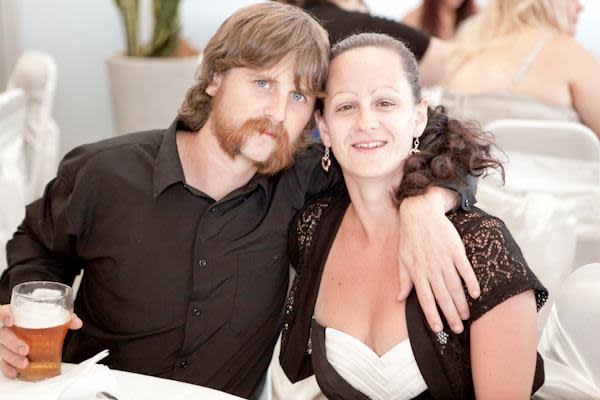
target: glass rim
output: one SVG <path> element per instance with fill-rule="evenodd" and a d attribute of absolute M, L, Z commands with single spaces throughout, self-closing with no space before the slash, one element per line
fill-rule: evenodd
<path fill-rule="evenodd" d="M 40 301 L 42 302 L 47 301 L 58 300 L 66 297 L 67 296 L 72 295 L 72 288 L 68 285 L 64 284 L 60 282 L 46 281 L 30 281 L 26 282 L 23 282 L 14 286 L 12 290 L 12 294 L 24 298 L 28 300 L 36 301 Z M 65 290 L 65 292 L 59 295 L 46 297 L 41 298 L 30 294 L 20 293 L 16 292 L 18 288 L 28 285 L 32 285 L 34 284 L 39 284 L 40 286 L 51 285 L 55 285 Z"/>

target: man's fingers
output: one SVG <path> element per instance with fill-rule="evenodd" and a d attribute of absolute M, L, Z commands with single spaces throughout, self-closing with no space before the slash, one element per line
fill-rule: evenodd
<path fill-rule="evenodd" d="M 10 351 L 5 347 L 0 345 L 0 359 L 10 366 L 18 368 L 24 368 L 28 365 L 28 361 L 27 357 L 21 356 Z"/>
<path fill-rule="evenodd" d="M 397 297 L 397 301 L 403 301 L 407 298 L 411 291 L 413 286 L 412 280 L 405 265 L 401 262 L 399 262 L 399 274 L 400 284 L 399 293 Z"/>
<path fill-rule="evenodd" d="M 432 291 L 427 280 L 425 279 L 414 282 L 418 299 L 427 321 L 431 329 L 436 333 L 440 332 L 443 328 L 442 322 L 436 306 L 436 302 Z"/>
<path fill-rule="evenodd" d="M 450 269 L 446 270 L 443 270 L 445 284 L 449 292 L 453 302 L 459 315 L 462 320 L 465 320 L 469 318 L 469 307 L 464 290 L 461 279 L 458 273 L 455 269 Z M 446 315 L 447 321 L 449 316 Z"/>
<path fill-rule="evenodd" d="M 4 325 L 9 327 L 13 325 L 14 321 L 10 307 L 10 305 L 6 304 L 8 305 L 4 305 L 0 306 L 0 320 Z"/>
<path fill-rule="evenodd" d="M 80 329 L 83 325 L 83 323 L 81 319 L 75 314 L 74 313 L 70 322 L 69 329 L 75 330 Z"/>
<path fill-rule="evenodd" d="M 463 250 L 456 258 L 454 262 L 457 270 L 460 275 L 465 283 L 470 296 L 475 299 L 478 298 L 481 292 L 479 283 L 476 276 L 474 271 L 466 255 Z"/>
<path fill-rule="evenodd" d="M 17 371 L 14 367 L 9 365 L 5 362 L 0 359 L 0 370 L 4 376 L 11 379 L 15 379 L 17 376 Z"/>
<path fill-rule="evenodd" d="M 5 347 L 8 351 L 19 354 L 23 356 L 27 355 L 29 351 L 27 344 L 23 341 L 18 338 L 12 331 L 7 328 L 0 328 L 0 347 Z"/>
<path fill-rule="evenodd" d="M 446 286 L 444 281 L 440 279 L 433 282 L 432 287 L 435 298 L 445 317 L 452 330 L 456 333 L 462 333 L 463 329 L 463 324 L 453 300 Z"/>

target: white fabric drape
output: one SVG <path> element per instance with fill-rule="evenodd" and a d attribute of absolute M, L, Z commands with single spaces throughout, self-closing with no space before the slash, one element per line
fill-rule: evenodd
<path fill-rule="evenodd" d="M 530 267 L 550 292 L 549 301 L 540 314 L 538 320 L 539 334 L 550 311 L 552 302 L 559 287 L 573 269 L 576 256 L 589 262 L 600 261 L 600 163 L 521 153 L 511 152 L 506 166 L 506 185 L 500 186 L 496 174 L 480 180 L 477 196 L 479 207 L 504 220 L 520 247 Z M 586 248 L 589 254 L 575 254 L 583 248 L 577 246 L 583 242 L 595 244 Z"/>
<path fill-rule="evenodd" d="M 600 301 L 600 264 L 590 264 L 574 271 L 564 283 L 553 306 L 539 342 L 538 349 L 544 359 L 545 369 L 545 383 L 533 397 L 538 400 L 565 399 L 600 399 L 600 347 L 597 343 L 597 338 L 600 327 L 600 312 L 598 308 Z"/>
<path fill-rule="evenodd" d="M 25 169 L 25 163 L 23 157 L 24 146 L 23 135 L 23 128 L 25 121 L 25 94 L 19 88 L 0 93 L 0 274 L 6 267 L 5 242 L 11 237 L 24 215 L 24 207 L 27 196 Z"/>

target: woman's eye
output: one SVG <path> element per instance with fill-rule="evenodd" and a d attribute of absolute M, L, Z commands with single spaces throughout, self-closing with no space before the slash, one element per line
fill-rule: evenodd
<path fill-rule="evenodd" d="M 379 104 L 383 107 L 389 107 L 395 105 L 391 102 L 387 101 L 381 101 Z"/>
<path fill-rule="evenodd" d="M 337 111 L 347 111 L 352 109 L 352 106 L 347 104 L 345 105 L 343 105 L 337 108 Z"/>

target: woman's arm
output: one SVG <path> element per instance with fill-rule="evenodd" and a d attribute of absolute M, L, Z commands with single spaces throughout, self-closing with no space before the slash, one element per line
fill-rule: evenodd
<path fill-rule="evenodd" d="M 537 326 L 536 311 L 536 303 L 532 289 L 509 298 L 496 306 L 472 323 L 470 330 L 471 336 L 471 362 L 473 382 L 477 400 L 500 399 L 527 399 L 531 397 L 536 361 Z"/>
<path fill-rule="evenodd" d="M 450 42 L 433 37 L 431 37 L 430 43 L 418 65 L 423 87 L 434 86 L 442 83 L 444 76 L 444 66 L 446 63 L 452 47 Z"/>
<path fill-rule="evenodd" d="M 403 23 L 414 28 L 418 29 L 422 29 L 421 23 L 422 15 L 422 6 L 420 6 L 407 13 L 401 21 Z"/>
<path fill-rule="evenodd" d="M 584 124 L 590 128 L 600 138 L 600 114 L 597 109 L 600 99 L 600 63 L 592 54 L 570 38 L 563 39 L 569 41 L 568 45 L 569 51 L 567 56 L 569 72 L 569 83 L 575 109 L 580 116 Z"/>

